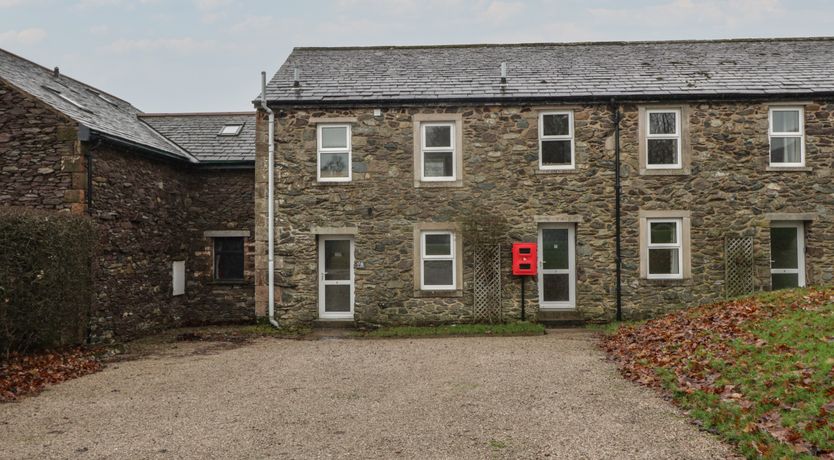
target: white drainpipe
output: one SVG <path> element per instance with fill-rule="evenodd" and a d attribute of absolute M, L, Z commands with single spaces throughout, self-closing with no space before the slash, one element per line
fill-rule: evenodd
<path fill-rule="evenodd" d="M 274 140 L 275 118 L 274 113 L 268 106 L 266 96 L 266 73 L 262 71 L 261 75 L 262 79 L 261 106 L 268 114 L 268 198 L 268 216 L 267 220 L 268 234 L 268 318 L 270 323 L 276 328 L 280 327 L 275 315 L 274 282 L 274 182 L 274 167 L 275 145 Z"/>

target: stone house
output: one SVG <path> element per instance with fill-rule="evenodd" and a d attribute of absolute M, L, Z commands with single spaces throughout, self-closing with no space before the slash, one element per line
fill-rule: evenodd
<path fill-rule="evenodd" d="M 0 49 L 0 206 L 19 206 L 89 214 L 101 228 L 90 333 L 92 340 L 127 339 L 175 325 L 254 321 L 254 221 L 253 202 L 255 113 L 171 114 L 145 114 L 122 99 Z"/>
<path fill-rule="evenodd" d="M 356 48 L 296 48 L 266 86 L 261 100 L 256 100 L 255 293 L 257 315 L 267 315 L 269 286 L 268 242 L 269 146 L 274 146 L 274 318 L 285 324 L 337 321 L 383 324 L 415 324 L 473 320 L 473 262 L 461 221 L 473 212 L 503 216 L 508 228 L 501 263 L 501 309 L 505 319 L 520 317 L 521 280 L 511 275 L 509 242 L 538 242 L 538 274 L 526 281 L 525 306 L 526 315 L 538 321 L 600 321 L 646 317 L 671 308 L 707 302 L 747 292 L 833 282 L 834 265 L 834 39 L 804 39 Z M 274 138 L 269 137 L 269 115 L 262 100 L 274 115 Z"/>

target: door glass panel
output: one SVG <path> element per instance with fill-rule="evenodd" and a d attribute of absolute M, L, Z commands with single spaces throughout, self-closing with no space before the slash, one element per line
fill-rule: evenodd
<path fill-rule="evenodd" d="M 772 261 L 771 268 L 778 269 L 798 269 L 797 238 L 797 228 L 793 227 L 774 227 L 770 229 L 771 233 L 771 253 Z"/>
<path fill-rule="evenodd" d="M 570 295 L 569 274 L 543 274 L 543 301 L 548 302 L 566 302 L 570 301 Z"/>
<path fill-rule="evenodd" d="M 775 290 L 784 289 L 795 288 L 799 286 L 799 281 L 798 274 L 772 274 L 772 289 Z"/>
<path fill-rule="evenodd" d="M 325 280 L 350 280 L 350 273 L 351 269 L 350 264 L 350 240 L 325 240 L 324 244 L 325 274 Z"/>
<path fill-rule="evenodd" d="M 351 308 L 350 301 L 350 285 L 324 285 L 325 305 L 325 312 L 349 312 Z"/>
<path fill-rule="evenodd" d="M 542 249 L 543 270 L 554 269 L 562 269 L 567 270 L 569 267 L 569 260 L 568 229 L 542 229 Z"/>

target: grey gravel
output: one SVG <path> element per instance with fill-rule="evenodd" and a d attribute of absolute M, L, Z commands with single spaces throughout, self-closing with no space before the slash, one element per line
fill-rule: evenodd
<path fill-rule="evenodd" d="M 535 458 L 700 459 L 725 458 L 734 455 L 727 446 L 693 426 L 677 409 L 650 391 L 623 380 L 594 344 L 592 335 L 585 330 L 568 330 L 537 337 L 303 341 L 264 339 L 240 348 L 212 350 L 204 344 L 179 344 L 173 353 L 112 365 L 100 373 L 57 385 L 36 397 L 0 406 L 0 455 L 4 458 Z"/>

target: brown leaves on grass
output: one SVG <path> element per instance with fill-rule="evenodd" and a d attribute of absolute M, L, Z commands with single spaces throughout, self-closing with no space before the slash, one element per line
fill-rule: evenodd
<path fill-rule="evenodd" d="M 623 327 L 616 333 L 603 339 L 603 347 L 617 362 L 624 376 L 643 385 L 660 388 L 668 377 L 678 390 L 688 395 L 698 391 L 718 396 L 721 401 L 735 404 L 745 413 L 751 413 L 754 403 L 735 385 L 720 382 L 722 365 L 715 365 L 716 360 L 726 366 L 747 366 L 746 356 L 731 344 L 736 340 L 758 349 L 769 347 L 768 341 L 747 331 L 746 327 L 751 323 L 770 319 L 780 314 L 798 310 L 817 311 L 834 301 L 834 290 L 811 290 L 804 294 L 780 293 L 767 300 L 757 297 L 740 299 L 679 311 L 636 326 Z M 778 407 L 740 428 L 746 433 L 764 432 L 781 442 L 790 445 L 794 452 L 825 456 L 830 453 L 816 451 L 813 445 L 804 440 L 800 431 L 783 427 L 779 409 L 786 409 L 779 400 L 762 400 L 754 402 Z M 815 367 L 798 361 L 790 373 L 792 387 L 809 389 L 814 383 L 812 376 Z M 804 431 L 810 431 L 830 422 L 829 416 L 834 410 L 834 401 L 821 408 L 819 415 L 804 427 Z M 798 352 L 791 347 L 781 344 L 768 350 L 786 358 L 795 358 Z M 768 445 L 755 441 L 752 447 L 762 455 L 767 456 L 770 449 Z"/>
<path fill-rule="evenodd" d="M 81 348 L 73 348 L 65 350 L 22 355 L 14 353 L 10 355 L 8 360 L 0 362 L 0 402 L 9 402 L 25 395 L 38 394 L 45 386 L 76 378 L 99 371 L 102 367 L 93 350 Z"/>

